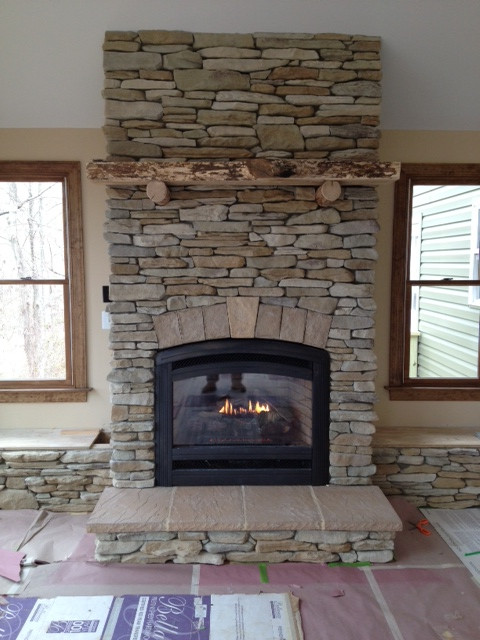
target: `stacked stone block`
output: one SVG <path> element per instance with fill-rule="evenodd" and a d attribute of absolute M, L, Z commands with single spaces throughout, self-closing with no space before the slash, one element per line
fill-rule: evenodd
<path fill-rule="evenodd" d="M 480 451 L 478 447 L 447 448 L 435 447 L 374 447 L 373 460 L 378 467 L 372 481 L 381 488 L 386 495 L 400 495 L 420 507 L 431 507 L 456 509 L 480 506 Z"/>
<path fill-rule="evenodd" d="M 111 486 L 112 482 L 109 465 L 111 452 L 108 445 L 94 445 L 91 449 L 65 450 L 18 450 L 0 451 L 0 509 L 44 509 L 57 512 L 89 512 L 93 510 L 105 486 Z"/>
<path fill-rule="evenodd" d="M 226 562 L 245 563 L 266 562 L 270 563 L 293 562 L 323 563 L 336 562 L 390 562 L 393 558 L 395 532 L 335 531 L 304 530 L 300 531 L 274 531 L 225 531 L 177 532 L 97 534 L 95 557 L 100 562 L 146 563 L 212 564 L 220 565 Z"/>
<path fill-rule="evenodd" d="M 380 39 L 376 37 L 335 34 L 213 34 L 144 30 L 136 32 L 106 32 L 104 47 L 106 126 L 107 151 L 110 159 L 165 158 L 229 158 L 269 157 L 326 158 L 333 160 L 354 160 L 375 159 L 378 146 L 381 91 Z"/>

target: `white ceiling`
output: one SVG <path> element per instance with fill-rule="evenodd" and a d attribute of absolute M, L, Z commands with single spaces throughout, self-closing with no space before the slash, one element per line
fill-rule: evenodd
<path fill-rule="evenodd" d="M 82 127 L 97 128 L 103 125 L 102 81 L 102 44 L 106 30 L 161 29 L 212 32 L 326 32 L 380 36 L 382 40 L 383 81 L 382 128 L 410 130 L 480 130 L 480 0 L 0 0 L 0 128 Z"/>

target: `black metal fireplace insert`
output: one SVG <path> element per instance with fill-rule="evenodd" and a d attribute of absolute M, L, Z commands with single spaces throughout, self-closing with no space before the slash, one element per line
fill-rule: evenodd
<path fill-rule="evenodd" d="M 329 483 L 329 356 L 325 350 L 288 342 L 258 339 L 227 339 L 188 344 L 163 350 L 157 354 L 155 366 L 155 428 L 156 486 L 205 485 L 241 485 L 304 484 L 321 485 Z"/>

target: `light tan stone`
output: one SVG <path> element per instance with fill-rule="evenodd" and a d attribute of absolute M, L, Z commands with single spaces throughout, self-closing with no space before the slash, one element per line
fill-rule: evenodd
<path fill-rule="evenodd" d="M 306 311 L 302 309 L 284 307 L 282 313 L 282 319 L 280 333 L 280 339 L 292 342 L 303 344 L 304 339 L 307 315 Z"/>
<path fill-rule="evenodd" d="M 191 308 L 183 310 L 177 312 L 180 331 L 183 343 L 197 342 L 205 340 L 205 334 L 202 310 L 199 308 Z"/>
<path fill-rule="evenodd" d="M 313 311 L 308 311 L 307 315 L 304 340 L 305 344 L 321 348 L 325 348 L 332 321 L 331 317 L 320 313 L 316 313 Z"/>
<path fill-rule="evenodd" d="M 255 338 L 260 338 L 279 339 L 280 335 L 280 330 L 282 315 L 282 308 L 278 306 L 260 304 L 258 311 L 257 322 L 255 333 Z"/>
<path fill-rule="evenodd" d="M 304 551 L 317 550 L 313 543 L 291 539 L 286 540 L 261 540 L 256 543 L 255 551 L 261 553 L 267 552 L 288 551 Z"/>
<path fill-rule="evenodd" d="M 155 331 L 157 335 L 160 349 L 178 345 L 182 343 L 182 339 L 178 316 L 173 312 L 163 314 L 154 319 L 154 323 Z"/>
<path fill-rule="evenodd" d="M 234 338 L 253 338 L 255 334 L 255 329 L 257 318 L 259 302 L 259 298 L 247 297 L 227 298 L 227 308 L 231 337 Z"/>
<path fill-rule="evenodd" d="M 151 541 L 144 543 L 141 549 L 142 552 L 150 556 L 163 557 L 167 556 L 169 558 L 178 556 L 183 557 L 199 554 L 202 549 L 202 543 L 198 540 L 174 540 L 169 541 Z"/>

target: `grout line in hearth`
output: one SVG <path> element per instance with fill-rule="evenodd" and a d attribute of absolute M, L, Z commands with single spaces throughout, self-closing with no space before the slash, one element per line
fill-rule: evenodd
<path fill-rule="evenodd" d="M 242 502 L 243 518 L 244 526 L 244 530 L 248 531 L 249 529 L 246 516 L 246 507 L 245 490 L 245 486 L 241 485 Z"/>
<path fill-rule="evenodd" d="M 325 530 L 326 523 L 322 512 L 320 502 L 319 504 L 318 498 L 313 489 L 313 486 L 310 486 L 309 489 L 314 503 L 317 509 L 318 515 L 320 522 L 321 526 L 320 527 L 321 530 Z"/>
<path fill-rule="evenodd" d="M 171 514 L 174 502 L 177 487 L 173 487 L 171 492 L 169 504 L 168 512 L 166 520 L 166 531 L 170 531 Z"/>

